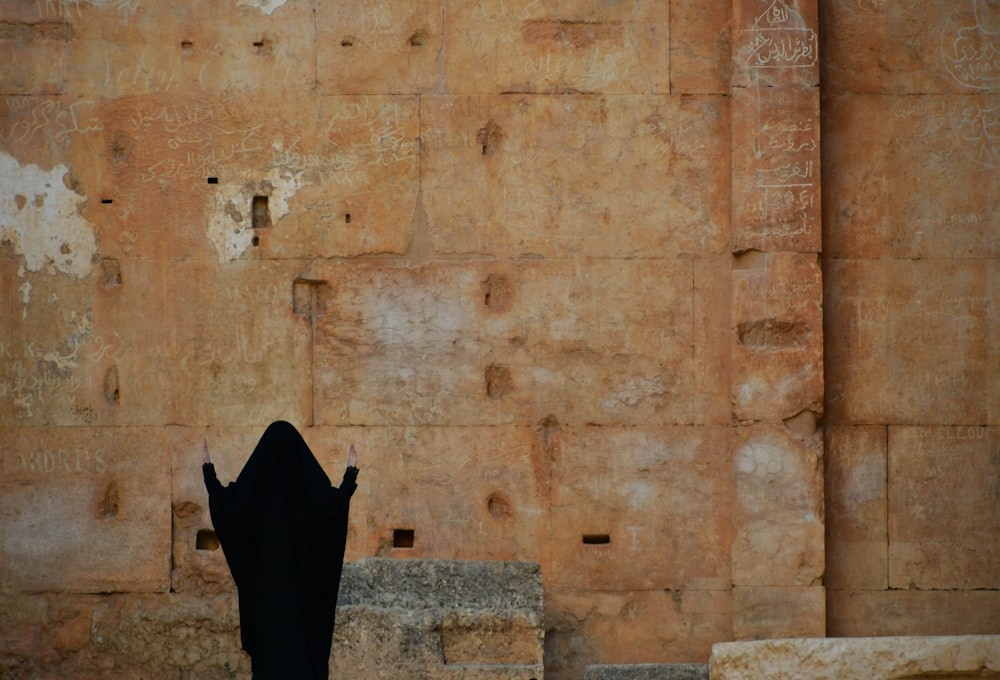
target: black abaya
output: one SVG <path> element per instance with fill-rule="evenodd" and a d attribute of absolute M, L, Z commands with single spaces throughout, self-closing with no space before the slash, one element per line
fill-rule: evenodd
<path fill-rule="evenodd" d="M 340 489 L 334 487 L 297 430 L 285 421 L 270 424 L 235 482 L 223 488 L 211 463 L 203 465 L 212 521 L 238 590 L 242 645 L 251 658 L 254 680 L 286 679 L 327 680 L 337 597 L 345 549 L 350 499 L 356 488 L 357 467 L 347 467 Z"/>

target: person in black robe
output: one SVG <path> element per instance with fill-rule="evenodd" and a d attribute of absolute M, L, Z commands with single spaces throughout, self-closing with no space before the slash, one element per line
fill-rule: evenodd
<path fill-rule="evenodd" d="M 208 494 L 211 519 L 238 591 L 242 647 L 250 655 L 254 679 L 327 680 L 337 598 L 345 550 L 350 499 L 357 487 L 357 453 L 351 443 L 342 486 L 335 488 L 298 431 L 289 422 L 277 421 L 267 428 L 235 482 L 223 487 L 217 477 L 205 442 L 203 452 L 203 473 Z"/>

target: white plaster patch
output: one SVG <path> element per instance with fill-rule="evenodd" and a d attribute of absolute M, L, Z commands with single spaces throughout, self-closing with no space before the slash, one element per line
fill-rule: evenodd
<path fill-rule="evenodd" d="M 87 198 L 67 188 L 63 179 L 69 169 L 61 163 L 48 172 L 33 164 L 21 166 L 17 159 L 6 153 L 0 152 L 0 240 L 9 241 L 24 258 L 27 269 L 35 271 L 53 267 L 75 278 L 82 278 L 90 273 L 97 250 L 94 226 L 82 217 L 80 210 Z"/>
<path fill-rule="evenodd" d="M 236 3 L 238 7 L 250 7 L 259 9 L 263 13 L 270 16 L 275 11 L 282 6 L 286 4 L 287 0 L 240 0 Z"/>
<path fill-rule="evenodd" d="M 214 196 L 207 234 L 215 246 L 221 263 L 239 259 L 252 244 L 254 235 L 252 207 L 254 195 L 266 195 L 268 199 L 268 210 L 272 225 L 276 226 L 288 212 L 288 201 L 302 186 L 301 173 L 293 173 L 285 169 L 274 168 L 258 182 L 249 181 L 237 184 L 220 185 Z"/>

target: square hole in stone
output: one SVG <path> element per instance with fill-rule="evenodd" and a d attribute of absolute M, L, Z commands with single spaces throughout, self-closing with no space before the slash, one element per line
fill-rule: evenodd
<path fill-rule="evenodd" d="M 394 529 L 393 534 L 393 548 L 412 548 L 414 545 L 414 530 L 410 529 Z"/>
<path fill-rule="evenodd" d="M 208 529 L 202 529 L 197 532 L 196 541 L 196 548 L 199 550 L 207 550 L 212 551 L 217 550 L 220 546 L 219 540 L 215 531 Z"/>

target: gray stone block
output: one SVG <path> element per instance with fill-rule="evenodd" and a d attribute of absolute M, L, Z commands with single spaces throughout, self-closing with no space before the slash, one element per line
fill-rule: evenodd
<path fill-rule="evenodd" d="M 705 664 L 677 663 L 679 664 L 631 664 L 609 665 L 592 665 L 585 668 L 584 680 L 709 680 L 709 666 Z"/>

